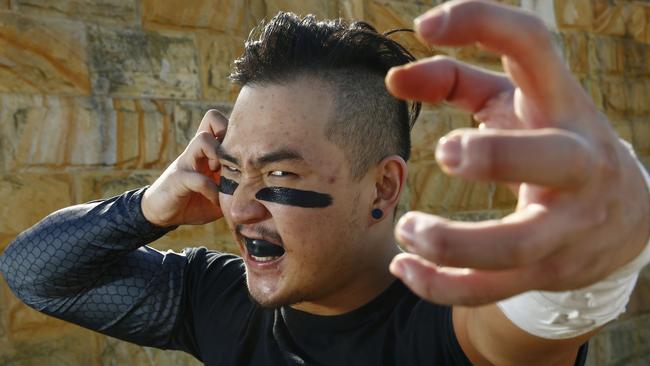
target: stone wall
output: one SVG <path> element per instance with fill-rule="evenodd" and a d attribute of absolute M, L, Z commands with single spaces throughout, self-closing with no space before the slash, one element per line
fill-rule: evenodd
<path fill-rule="evenodd" d="M 380 30 L 410 26 L 413 18 L 438 1 L 394 0 L 165 0 L 0 0 L 0 241 L 0 251 L 20 232 L 52 211 L 73 204 L 112 195 L 150 183 L 185 148 L 206 109 L 216 107 L 228 112 L 238 91 L 225 81 L 231 60 L 241 52 L 243 38 L 260 19 L 270 17 L 280 9 L 329 17 L 340 16 L 368 20 Z M 586 0 L 507 0 L 543 15 L 570 67 L 622 136 L 632 142 L 647 167 L 650 163 L 650 1 Z M 185 354 L 133 346 L 42 315 L 22 305 L 0 279 L 0 365 L 198 365 Z M 439 137 L 454 128 L 476 126 L 469 115 L 441 106 L 426 108 L 414 131 L 414 152 L 403 206 L 470 221 L 501 216 L 513 209 L 514 197 L 500 185 L 466 182 L 444 176 L 434 163 L 434 145 Z M 644 271 L 628 312 L 592 341 L 589 365 L 638 365 L 650 363 L 650 271 Z M 179 228 L 154 244 L 158 248 L 179 250 L 186 246 L 202 245 L 221 250 L 235 251 L 223 224 Z M 428 49 L 406 35 L 395 35 L 420 56 L 443 53 L 499 70 L 499 58 L 475 47 Z"/>

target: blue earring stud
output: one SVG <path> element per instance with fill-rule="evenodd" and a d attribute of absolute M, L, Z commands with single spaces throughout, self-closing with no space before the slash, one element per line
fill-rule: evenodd
<path fill-rule="evenodd" d="M 371 214 L 374 219 L 380 219 L 383 215 L 383 211 L 381 209 L 377 208 L 376 208 L 372 210 Z"/>

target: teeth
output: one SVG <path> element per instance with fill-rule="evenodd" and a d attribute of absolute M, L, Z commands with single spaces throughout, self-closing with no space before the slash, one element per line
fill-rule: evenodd
<path fill-rule="evenodd" d="M 279 258 L 279 256 L 263 257 L 259 257 L 251 255 L 251 256 L 255 261 L 262 262 L 266 262 L 274 260 L 278 258 Z"/>
<path fill-rule="evenodd" d="M 259 258 L 277 257 L 282 256 L 285 252 L 284 248 L 279 245 L 274 244 L 265 240 L 248 238 L 244 237 L 245 245 L 247 249 L 248 253 Z"/>

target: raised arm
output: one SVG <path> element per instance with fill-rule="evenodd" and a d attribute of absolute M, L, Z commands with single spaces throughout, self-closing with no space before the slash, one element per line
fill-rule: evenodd
<path fill-rule="evenodd" d="M 97 201 L 65 208 L 50 215 L 33 227 L 22 233 L 11 243 L 0 259 L 0 268 L 7 282 L 16 295 L 28 305 L 42 312 L 115 337 L 144 345 L 166 347 L 180 307 L 185 256 L 174 253 L 162 253 L 144 245 L 164 235 L 168 230 L 153 226 L 143 216 L 139 208 L 144 188 L 102 201 Z"/>
<path fill-rule="evenodd" d="M 185 268 L 187 261 L 185 255 L 169 252 L 163 253 L 146 246 L 178 225 L 204 223 L 216 220 L 221 216 L 218 200 L 218 190 L 215 177 L 219 171 L 215 152 L 218 140 L 225 132 L 228 120 L 214 109 L 206 114 L 196 135 L 185 150 L 148 189 L 135 190 L 107 200 L 95 201 L 66 208 L 51 214 L 33 227 L 20 234 L 8 247 L 0 259 L 0 269 L 13 292 L 28 305 L 42 312 L 121 339 L 148 346 L 189 350 L 176 338 L 182 336 L 173 332 L 181 311 Z"/>
<path fill-rule="evenodd" d="M 650 226 L 650 198 L 638 162 L 625 144 L 620 141 L 605 116 L 599 112 L 554 49 L 551 38 L 542 21 L 527 12 L 488 1 L 457 0 L 447 2 L 417 19 L 416 29 L 420 37 L 428 42 L 448 46 L 457 46 L 475 43 L 501 55 L 505 74 L 485 71 L 449 58 L 435 57 L 392 70 L 387 77 L 387 86 L 398 97 L 435 103 L 444 101 L 471 112 L 484 128 L 453 131 L 439 142 L 436 151 L 437 160 L 447 173 L 468 179 L 510 183 L 519 191 L 516 211 L 502 219 L 475 223 L 457 222 L 422 213 L 408 213 L 395 228 L 398 238 L 412 253 L 397 255 L 390 268 L 415 292 L 429 301 L 474 307 L 454 307 L 454 325 L 460 343 L 476 364 L 550 365 L 572 364 L 579 345 L 596 332 L 599 326 L 615 318 L 624 308 L 641 266 L 647 262 L 649 250 L 645 250 Z M 505 301 L 495 302 L 522 293 L 526 294 Z"/>

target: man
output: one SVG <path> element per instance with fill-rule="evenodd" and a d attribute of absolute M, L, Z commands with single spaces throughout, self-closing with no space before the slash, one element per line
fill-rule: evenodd
<path fill-rule="evenodd" d="M 547 35 L 528 14 L 481 2 L 454 2 L 423 17 L 416 28 L 424 39 L 452 45 L 475 41 L 504 54 L 509 77 L 485 73 L 447 59 L 432 59 L 390 72 L 386 82 L 392 93 L 405 98 L 433 101 L 445 100 L 477 113 L 488 129 L 456 132 L 438 146 L 438 158 L 448 172 L 475 179 L 496 179 L 521 184 L 519 211 L 503 221 L 478 224 L 458 224 L 416 214 L 402 220 L 396 234 L 415 254 L 401 254 L 392 237 L 393 213 L 405 181 L 409 124 L 415 119 L 417 107 L 410 116 L 406 104 L 388 95 L 382 82 L 388 69 L 411 60 L 401 47 L 363 24 L 321 23 L 282 13 L 267 24 L 258 39 L 247 41 L 245 53 L 236 63 L 232 78 L 244 85 L 228 122 L 216 112 L 208 112 L 188 147 L 151 187 L 61 210 L 20 235 L 4 253 L 0 266 L 12 289 L 31 307 L 98 331 L 144 345 L 185 350 L 208 364 L 460 364 L 512 364 L 569 365 L 584 362 L 585 342 L 602 323 L 575 328 L 571 320 L 550 323 L 568 328 L 570 337 L 538 336 L 536 325 L 521 325 L 509 302 L 494 302 L 530 289 L 568 290 L 603 282 L 643 251 L 647 239 L 648 193 L 633 158 L 590 105 L 552 51 Z M 159 252 L 144 246 L 179 225 L 209 222 L 224 217 L 241 249 L 243 258 L 194 248 L 180 254 Z M 598 182 L 606 176 L 638 196 L 631 200 Z M 543 63 L 527 52 L 531 38 L 542 51 Z M 597 196 L 608 211 L 585 211 Z M 487 304 L 480 307 L 441 306 L 415 297 L 458 305 Z M 617 158 L 615 167 L 599 164 L 602 155 Z M 434 263 L 473 270 L 447 270 Z M 566 162 L 568 150 L 580 164 Z M 388 266 L 413 292 L 392 277 Z M 511 30 L 523 28 L 521 39 Z M 516 133 L 505 129 L 526 128 Z"/>

